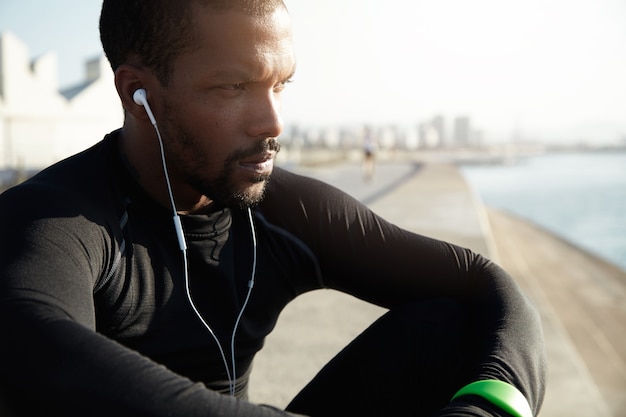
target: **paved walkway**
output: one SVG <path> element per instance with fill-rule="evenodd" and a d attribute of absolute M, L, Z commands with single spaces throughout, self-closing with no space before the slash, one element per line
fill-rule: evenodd
<path fill-rule="evenodd" d="M 625 276 L 623 272 L 543 231 L 504 213 L 485 209 L 453 166 L 444 163 L 426 164 L 415 173 L 415 166 L 407 163 L 378 167 L 379 188 L 363 185 L 358 176 L 358 167 L 341 166 L 309 172 L 342 188 L 349 188 L 355 197 L 366 200 L 373 210 L 404 228 L 462 245 L 484 254 L 502 265 L 515 277 L 537 306 L 543 321 L 550 365 L 548 390 L 541 417 L 620 417 L 626 415 L 626 344 L 623 337 L 626 326 Z M 283 313 L 276 329 L 257 358 L 251 381 L 251 400 L 283 407 L 331 357 L 384 311 L 334 291 L 319 291 L 297 298 Z"/>
<path fill-rule="evenodd" d="M 507 214 L 489 209 L 489 217 L 502 265 L 512 274 L 537 305 L 543 320 L 546 343 L 551 368 L 546 401 L 541 416 L 552 417 L 592 416 L 597 417 L 626 417 L 626 273 L 600 259 L 565 242 L 541 229 Z"/>

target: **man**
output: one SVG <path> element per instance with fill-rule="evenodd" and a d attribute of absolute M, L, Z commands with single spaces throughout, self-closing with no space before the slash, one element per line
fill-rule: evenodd
<path fill-rule="evenodd" d="M 375 172 L 376 156 L 377 145 L 376 141 L 375 136 L 370 127 L 366 126 L 364 131 L 363 146 L 363 161 L 362 165 L 363 175 L 364 180 L 368 181 L 372 180 Z"/>
<path fill-rule="evenodd" d="M 323 183 L 272 167 L 281 132 L 280 95 L 295 71 L 289 16 L 281 0 L 104 0 L 101 18 L 101 37 L 126 114 L 123 127 L 84 152 L 51 167 L 0 196 L 0 258 L 1 390 L 15 415 L 112 416 L 180 416 L 379 415 L 498 416 L 538 412 L 544 393 L 544 355 L 538 316 L 509 276 L 499 267 L 471 251 L 404 231 L 386 222 L 347 195 Z M 246 392 L 251 363 L 284 306 L 299 294 L 321 288 L 335 288 L 391 310 L 335 358 L 290 404 L 287 411 L 247 402 Z M 472 385 L 488 379 L 486 387 Z"/>

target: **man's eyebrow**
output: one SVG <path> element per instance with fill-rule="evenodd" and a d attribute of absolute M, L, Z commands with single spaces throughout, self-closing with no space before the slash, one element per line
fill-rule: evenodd
<path fill-rule="evenodd" d="M 216 82 L 226 82 L 224 83 L 235 82 L 239 83 L 244 82 L 254 82 L 261 78 L 257 75 L 245 69 L 232 68 L 234 69 L 220 69 L 208 75 L 210 79 Z M 291 67 L 288 73 L 279 69 L 275 71 L 275 75 L 280 77 L 280 81 L 288 80 L 294 77 L 296 70 L 296 66 L 294 63 Z M 287 73 L 286 77 L 281 77 L 283 73 Z"/>
<path fill-rule="evenodd" d="M 245 71 L 220 71 L 212 74 L 208 77 L 211 79 L 218 82 L 253 82 L 257 81 L 263 77 L 249 73 Z M 292 71 L 284 78 L 287 79 L 292 78 L 296 71 Z M 283 79 L 282 75 L 280 78 Z"/>
<path fill-rule="evenodd" d="M 251 73 L 241 70 L 219 70 L 210 74 L 209 77 L 214 80 L 222 82 L 232 82 L 251 81 L 253 77 L 249 74 Z"/>

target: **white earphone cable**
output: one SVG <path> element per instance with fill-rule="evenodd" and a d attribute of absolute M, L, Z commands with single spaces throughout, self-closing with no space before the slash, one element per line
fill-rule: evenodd
<path fill-rule="evenodd" d="M 247 210 L 248 214 L 249 224 L 251 229 L 251 233 L 253 248 L 253 255 L 252 270 L 250 279 L 248 282 L 248 289 L 246 297 L 235 323 L 232 334 L 231 341 L 231 350 L 232 370 L 233 380 L 231 390 L 231 395 L 234 395 L 235 391 L 236 374 L 235 357 L 235 338 L 238 326 L 242 317 L 251 295 L 252 289 L 253 288 L 256 274 L 257 256 L 257 246 L 256 233 L 251 210 L 249 206 Z"/>
<path fill-rule="evenodd" d="M 177 211 L 173 194 L 166 162 L 163 142 L 156 121 L 152 123 L 157 135 L 160 149 L 161 160 L 167 187 L 168 194 L 173 214 L 173 219 L 179 245 L 183 258 L 183 264 L 186 296 L 195 314 L 213 338 L 219 350 L 222 361 L 224 365 L 229 384 L 229 395 L 234 396 L 236 392 L 236 370 L 235 343 L 236 333 L 245 310 L 250 298 L 256 275 L 257 255 L 257 246 L 256 233 L 251 208 L 247 209 L 253 247 L 253 257 L 251 277 L 248 283 L 248 290 L 244 302 L 235 322 L 231 337 L 231 361 L 232 369 L 228 364 L 224 350 L 217 336 L 198 310 L 191 295 L 189 277 L 187 251 L 187 247 L 182 227 L 182 223 Z M 148 110 L 147 100 L 143 106 Z"/>

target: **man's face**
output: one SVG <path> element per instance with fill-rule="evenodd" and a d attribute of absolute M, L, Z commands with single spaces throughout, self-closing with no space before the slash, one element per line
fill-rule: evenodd
<path fill-rule="evenodd" d="M 160 89 L 163 138 L 173 183 L 185 183 L 209 199 L 225 204 L 250 205 L 260 201 L 273 166 L 273 162 L 279 147 L 276 139 L 282 131 L 283 125 L 280 113 L 280 95 L 295 69 L 290 19 L 286 11 L 279 9 L 271 15 L 260 18 L 246 15 L 236 11 L 216 13 L 195 5 L 194 20 L 199 35 L 196 49 L 178 56 L 174 62 L 172 75 L 167 86 Z"/>

